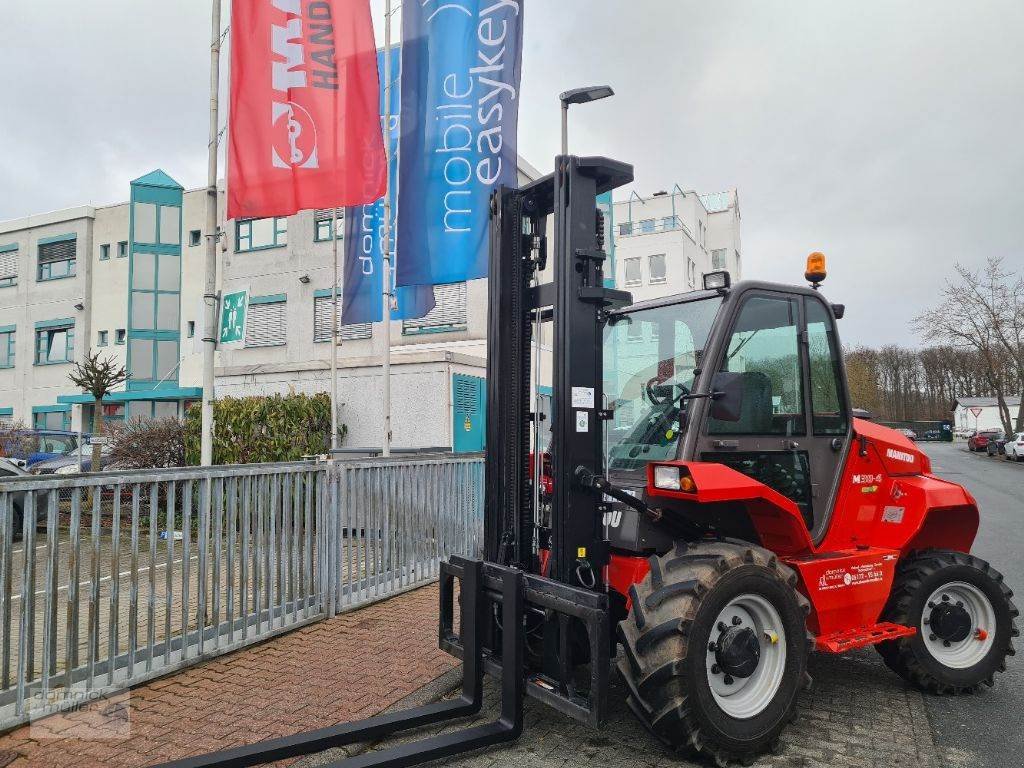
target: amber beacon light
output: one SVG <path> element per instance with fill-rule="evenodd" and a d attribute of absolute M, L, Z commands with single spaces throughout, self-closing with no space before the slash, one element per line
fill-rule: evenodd
<path fill-rule="evenodd" d="M 812 285 L 816 290 L 820 283 L 825 279 L 827 275 L 825 254 L 819 252 L 813 252 L 807 258 L 805 277 Z"/>

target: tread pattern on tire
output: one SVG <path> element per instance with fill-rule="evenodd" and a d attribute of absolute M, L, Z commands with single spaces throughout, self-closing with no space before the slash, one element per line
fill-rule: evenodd
<path fill-rule="evenodd" d="M 992 578 L 999 586 L 1009 610 L 1011 626 L 1003 657 L 997 668 L 997 673 L 1006 671 L 1005 657 L 1016 655 L 1012 640 L 1019 633 L 1014 620 L 1020 613 L 1012 601 L 1013 591 L 1005 584 L 1003 575 L 983 559 L 965 553 L 932 549 L 918 552 L 905 559 L 898 568 L 892 592 L 883 614 L 885 620 L 908 626 L 917 626 L 917 618 L 910 615 L 912 600 L 920 591 L 924 580 L 942 568 L 960 565 L 976 568 Z M 920 661 L 914 653 L 908 639 L 879 643 L 876 648 L 886 665 L 893 671 L 919 688 L 938 694 L 974 693 L 983 685 L 994 686 L 994 676 L 990 675 L 979 684 L 966 686 L 952 685 L 936 679 Z"/>
<path fill-rule="evenodd" d="M 629 617 L 619 624 L 618 632 L 624 651 L 617 665 L 629 688 L 628 705 L 641 722 L 657 737 L 672 748 L 689 749 L 708 755 L 721 767 L 735 760 L 747 764 L 758 757 L 754 752 L 737 753 L 715 743 L 704 733 L 692 711 L 682 678 L 691 628 L 702 599 L 726 573 L 739 566 L 753 564 L 774 572 L 781 583 L 790 587 L 804 616 L 810 612 L 810 603 L 796 588 L 797 574 L 769 551 L 744 541 L 722 540 L 688 544 L 679 541 L 673 550 L 662 557 L 652 556 L 649 561 L 651 568 L 648 578 L 630 587 L 632 607 Z M 783 721 L 792 723 L 797 717 L 796 696 Z M 813 647 L 813 636 L 807 632 L 805 641 L 808 653 Z M 801 688 L 810 687 L 811 677 L 805 672 Z"/>

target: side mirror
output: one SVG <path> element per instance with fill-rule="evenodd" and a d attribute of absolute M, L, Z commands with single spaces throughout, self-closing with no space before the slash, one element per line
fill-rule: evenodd
<path fill-rule="evenodd" d="M 732 422 L 740 421 L 744 395 L 743 378 L 742 373 L 728 372 L 718 372 L 713 376 L 711 384 L 712 397 L 711 410 L 711 417 L 717 420 Z"/>

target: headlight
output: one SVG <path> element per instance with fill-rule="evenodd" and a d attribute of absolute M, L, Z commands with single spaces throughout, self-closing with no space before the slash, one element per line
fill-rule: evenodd
<path fill-rule="evenodd" d="M 64 475 L 77 474 L 79 470 L 77 464 L 68 464 L 60 467 L 55 470 L 54 474 Z"/>
<path fill-rule="evenodd" d="M 697 487 L 686 466 L 670 465 L 654 465 L 654 482 L 655 488 L 666 490 L 681 491 L 689 493 L 696 492 Z"/>
<path fill-rule="evenodd" d="M 668 490 L 681 490 L 680 481 L 679 468 L 676 466 L 657 465 L 654 469 L 654 483 L 656 488 Z"/>

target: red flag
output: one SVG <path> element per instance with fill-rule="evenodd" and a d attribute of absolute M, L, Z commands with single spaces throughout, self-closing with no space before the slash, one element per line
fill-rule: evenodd
<path fill-rule="evenodd" d="M 383 196 L 386 186 L 386 167 L 379 111 L 379 81 L 369 0 L 234 0 L 230 35 L 232 39 L 228 169 L 228 219 L 291 215 L 298 210 L 368 204 Z"/>

